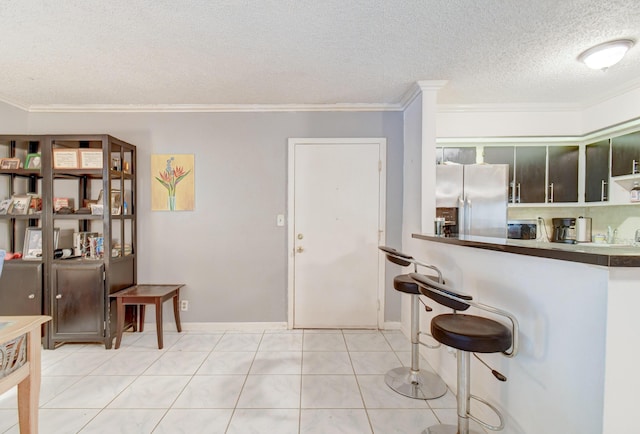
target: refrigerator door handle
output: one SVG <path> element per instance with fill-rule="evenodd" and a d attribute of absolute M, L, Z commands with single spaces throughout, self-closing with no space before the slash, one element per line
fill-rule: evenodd
<path fill-rule="evenodd" d="M 459 235 L 464 235 L 465 227 L 465 202 L 463 196 L 459 196 L 457 200 L 458 204 L 458 231 Z"/>
<path fill-rule="evenodd" d="M 465 199 L 465 217 L 466 219 L 465 224 L 466 222 L 465 231 L 465 235 L 471 235 L 472 210 L 472 204 L 471 200 L 467 196 Z"/>

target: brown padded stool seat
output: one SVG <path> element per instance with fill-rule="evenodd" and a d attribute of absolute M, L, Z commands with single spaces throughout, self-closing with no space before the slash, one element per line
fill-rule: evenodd
<path fill-rule="evenodd" d="M 433 318 L 431 324 L 431 334 L 438 341 L 447 346 L 469 352 L 476 353 L 490 353 L 503 352 L 509 349 L 512 344 L 512 333 L 510 329 L 504 325 L 488 318 L 471 315 L 459 314 L 442 314 Z"/>
<path fill-rule="evenodd" d="M 395 289 L 401 292 L 416 295 L 421 295 L 418 284 L 407 274 L 403 274 L 395 276 L 393 281 Z M 434 276 L 425 276 L 428 278 L 433 280 L 437 282 L 438 278 Z"/>

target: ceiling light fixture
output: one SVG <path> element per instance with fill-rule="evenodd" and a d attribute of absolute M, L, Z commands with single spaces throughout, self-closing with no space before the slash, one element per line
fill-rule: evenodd
<path fill-rule="evenodd" d="M 586 50 L 578 56 L 578 60 L 582 62 L 592 69 L 598 69 L 605 71 L 611 66 L 619 62 L 630 48 L 634 45 L 634 41 L 627 39 L 621 39 L 600 44 Z"/>

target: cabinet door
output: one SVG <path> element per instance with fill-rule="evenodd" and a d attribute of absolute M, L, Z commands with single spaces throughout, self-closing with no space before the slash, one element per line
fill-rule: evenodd
<path fill-rule="evenodd" d="M 42 262 L 12 261 L 7 261 L 4 264 L 0 281 L 0 315 L 7 316 L 30 315 L 42 315 Z"/>
<path fill-rule="evenodd" d="M 105 294 L 103 274 L 104 268 L 102 263 L 69 265 L 65 264 L 53 264 L 52 270 L 54 282 L 52 294 L 53 298 L 53 338 L 90 338 L 95 337 L 100 341 L 104 333 L 104 302 Z"/>
<path fill-rule="evenodd" d="M 608 200 L 609 180 L 609 165 L 610 143 L 609 139 L 594 143 L 586 146 L 585 184 L 585 202 L 599 202 Z"/>
<path fill-rule="evenodd" d="M 515 153 L 515 148 L 512 146 L 507 146 L 505 147 L 484 147 L 484 162 L 488 164 L 509 164 L 509 194 L 508 199 L 509 203 L 514 203 L 514 175 Z"/>
<path fill-rule="evenodd" d="M 578 202 L 578 164 L 579 146 L 548 146 L 548 179 L 549 185 L 548 202 Z"/>
<path fill-rule="evenodd" d="M 461 164 L 476 164 L 476 147 L 443 147 L 443 162 L 451 162 Z"/>
<path fill-rule="evenodd" d="M 523 146 L 525 147 L 515 147 L 515 177 L 516 203 L 545 203 L 545 198 L 546 155 L 546 147 Z"/>
<path fill-rule="evenodd" d="M 640 132 L 634 132 L 634 133 L 623 135 L 612 139 L 612 166 L 611 171 L 612 176 L 619 176 L 633 174 L 639 172 L 640 152 Z"/>

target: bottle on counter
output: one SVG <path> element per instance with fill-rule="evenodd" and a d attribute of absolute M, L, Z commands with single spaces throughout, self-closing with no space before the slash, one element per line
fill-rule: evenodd
<path fill-rule="evenodd" d="M 630 201 L 633 202 L 640 202 L 640 183 L 637 181 L 635 181 L 631 190 L 630 191 Z"/>

